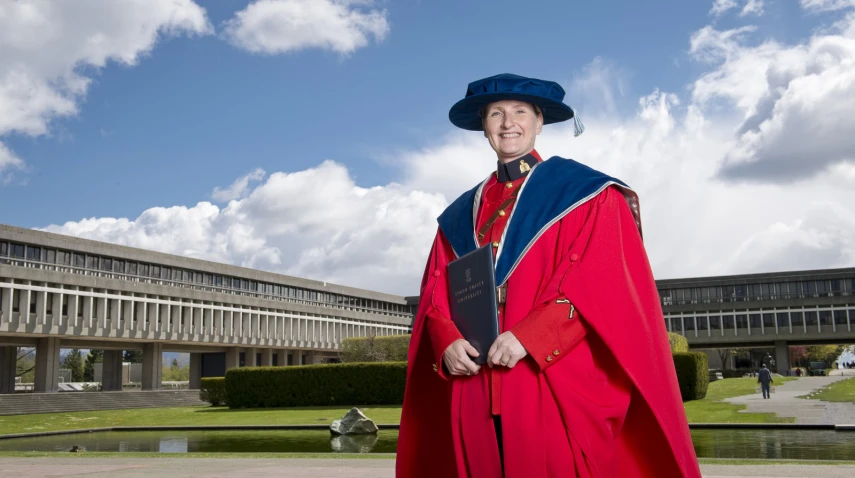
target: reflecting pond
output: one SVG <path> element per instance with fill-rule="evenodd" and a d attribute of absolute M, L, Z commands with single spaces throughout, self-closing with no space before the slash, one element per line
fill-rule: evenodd
<path fill-rule="evenodd" d="M 66 452 L 75 445 L 87 451 L 185 453 L 262 453 L 275 452 L 320 453 L 395 453 L 398 435 L 397 430 L 380 430 L 377 435 L 331 437 L 327 430 L 302 431 L 284 430 L 280 431 L 158 431 L 136 432 L 102 432 L 4 440 L 0 440 L 0 451 L 49 451 Z M 697 456 L 707 458 L 758 458 L 816 460 L 855 460 L 855 432 L 818 431 L 814 430 L 704 430 L 691 430 Z"/>

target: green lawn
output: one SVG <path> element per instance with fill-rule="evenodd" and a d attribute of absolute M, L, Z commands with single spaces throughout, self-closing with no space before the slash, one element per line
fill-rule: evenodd
<path fill-rule="evenodd" d="M 815 399 L 832 402 L 846 402 L 855 403 L 855 378 L 850 378 L 832 384 L 805 398 Z"/>
<path fill-rule="evenodd" d="M 310 407 L 274 409 L 233 410 L 223 407 L 178 407 L 170 408 L 116 410 L 11 416 L 0 416 L 0 434 L 7 434 L 122 426 L 255 425 L 328 424 L 346 414 L 349 408 L 326 407 Z M 772 414 L 746 414 L 737 412 L 745 407 L 722 402 L 724 398 L 755 393 L 756 378 L 735 378 L 711 382 L 706 399 L 684 403 L 689 423 L 782 423 L 793 422 L 792 418 L 779 418 Z M 378 406 L 362 408 L 365 414 L 379 424 L 396 424 L 400 422 L 401 406 Z M 824 393 L 834 393 L 852 398 L 855 394 L 855 379 L 839 383 Z M 775 378 L 776 385 L 794 378 Z"/>
<path fill-rule="evenodd" d="M 122 426 L 219 425 L 259 425 L 328 424 L 336 419 L 340 419 L 348 412 L 349 408 L 326 407 L 307 407 L 280 409 L 231 410 L 224 407 L 176 407 L 168 408 L 118 410 L 27 415 L 15 416 L 0 416 L 0 434 L 29 433 L 34 432 Z M 361 408 L 364 413 L 378 424 L 396 424 L 400 422 L 401 406 L 378 406 Z"/>
<path fill-rule="evenodd" d="M 713 382 L 709 384 L 707 395 L 704 399 L 684 403 L 684 405 L 689 423 L 792 423 L 795 418 L 781 418 L 773 414 L 753 414 L 739 413 L 745 406 L 721 402 L 726 398 L 744 395 L 754 394 L 757 383 L 755 378 L 732 378 Z M 775 385 L 779 385 L 795 379 L 790 377 L 777 377 L 773 380 Z"/>

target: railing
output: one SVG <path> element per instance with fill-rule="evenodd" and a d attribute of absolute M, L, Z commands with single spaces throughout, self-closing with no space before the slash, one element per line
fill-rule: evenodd
<path fill-rule="evenodd" d="M 661 305 L 665 306 L 676 305 L 700 304 L 726 303 L 771 300 L 792 299 L 851 296 L 855 295 L 855 291 L 850 291 L 840 291 L 817 293 L 797 293 L 775 294 L 767 294 L 744 296 L 721 297 L 715 298 L 702 298 L 676 299 L 669 297 L 660 297 Z"/>
<path fill-rule="evenodd" d="M 384 315 L 412 319 L 413 313 L 400 312 L 348 304 L 342 304 L 269 294 L 228 287 L 210 285 L 171 279 L 156 278 L 70 265 L 61 265 L 26 259 L 6 257 L 0 257 L 0 264 L 7 264 L 16 266 L 89 276 L 122 280 L 147 284 L 177 287 L 216 293 L 236 295 L 252 297 L 295 304 L 299 304 L 344 310 L 350 310 L 380 315 Z"/>

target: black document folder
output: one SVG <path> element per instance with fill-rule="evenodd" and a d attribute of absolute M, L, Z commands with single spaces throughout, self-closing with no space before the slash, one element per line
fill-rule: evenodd
<path fill-rule="evenodd" d="M 472 361 L 480 365 L 486 362 L 488 352 L 498 335 L 497 295 L 495 280 L 493 248 L 491 243 L 448 263 L 448 272 L 452 319 L 462 336 L 481 354 Z"/>

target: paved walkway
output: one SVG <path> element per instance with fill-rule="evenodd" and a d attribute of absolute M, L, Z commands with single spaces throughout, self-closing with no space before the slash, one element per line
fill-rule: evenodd
<path fill-rule="evenodd" d="M 832 383 L 847 379 L 855 379 L 855 370 L 846 370 L 843 374 L 824 377 L 804 377 L 775 387 L 770 399 L 763 399 L 761 393 L 724 399 L 728 402 L 747 406 L 743 413 L 775 413 L 780 417 L 795 417 L 795 423 L 804 424 L 855 424 L 855 404 L 844 402 L 840 403 L 798 398 Z"/>
<path fill-rule="evenodd" d="M 360 478 L 393 478 L 395 461 L 391 459 L 234 459 L 159 458 L 78 458 L 0 458 L 0 476 L 12 476 L 19 478 L 70 476 L 139 478 L 220 477 L 245 477 L 306 478 L 337 477 Z M 855 465 L 755 465 L 748 466 L 720 465 L 701 465 L 704 478 L 731 477 L 799 477 L 850 478 L 855 475 Z"/>

